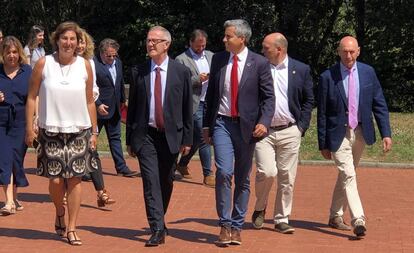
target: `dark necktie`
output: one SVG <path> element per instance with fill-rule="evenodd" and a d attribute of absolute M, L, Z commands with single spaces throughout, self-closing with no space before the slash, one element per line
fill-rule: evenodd
<path fill-rule="evenodd" d="M 231 85 L 231 117 L 237 117 L 238 115 L 237 97 L 238 91 L 238 59 L 237 55 L 234 55 L 233 58 L 233 62 L 231 72 L 231 77 L 230 81 Z"/>
<path fill-rule="evenodd" d="M 155 85 L 154 90 L 155 110 L 155 120 L 157 128 L 162 129 L 164 129 L 163 108 L 162 110 L 162 89 L 161 80 L 160 67 L 156 67 Z"/>

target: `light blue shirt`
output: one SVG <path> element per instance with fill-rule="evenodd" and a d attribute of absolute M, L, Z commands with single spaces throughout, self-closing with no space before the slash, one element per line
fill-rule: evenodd
<path fill-rule="evenodd" d="M 105 65 L 109 71 L 111 75 L 113 81 L 114 87 L 115 85 L 117 75 L 116 70 L 116 58 L 112 64 L 105 64 Z"/>
<path fill-rule="evenodd" d="M 358 70 L 356 62 L 352 67 L 353 71 L 353 76 L 355 81 L 356 89 L 356 101 L 358 101 L 356 107 L 358 114 L 358 120 L 359 122 L 361 118 L 360 115 L 358 108 L 359 108 L 359 101 L 360 88 Z M 347 99 L 348 97 L 348 91 L 349 73 L 350 73 L 348 68 L 346 67 L 341 63 L 340 62 L 340 67 L 343 85 Z"/>
<path fill-rule="evenodd" d="M 196 54 L 190 47 L 190 52 L 192 56 L 192 58 L 196 64 L 199 73 L 209 73 L 210 71 L 210 67 L 205 54 L 205 53 L 204 49 L 201 55 Z M 208 80 L 203 82 L 202 83 L 202 90 L 200 96 L 200 101 L 204 101 L 207 90 L 208 84 Z"/>
<path fill-rule="evenodd" d="M 165 92 L 167 76 L 169 58 L 167 55 L 167 58 L 158 66 L 152 59 L 151 62 L 151 72 L 150 76 L 151 90 L 150 110 L 149 121 L 149 125 L 153 127 L 158 127 L 156 126 L 155 115 L 155 101 L 154 92 L 156 73 L 156 67 L 160 67 L 161 82 L 162 90 L 162 105 L 164 105 Z"/>

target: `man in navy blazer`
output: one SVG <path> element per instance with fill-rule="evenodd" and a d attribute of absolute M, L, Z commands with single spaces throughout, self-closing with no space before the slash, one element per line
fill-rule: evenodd
<path fill-rule="evenodd" d="M 276 99 L 275 106 L 275 111 L 269 131 L 269 135 L 256 144 L 255 154 L 257 171 L 255 188 L 256 192 L 256 199 L 255 210 L 252 217 L 253 226 L 258 229 L 263 227 L 268 199 L 270 191 L 277 175 L 277 192 L 275 201 L 274 216 L 275 230 L 282 233 L 293 233 L 294 229 L 289 223 L 289 218 L 292 208 L 294 183 L 295 183 L 301 138 L 309 127 L 314 100 L 313 91 L 313 84 L 309 66 L 292 58 L 287 56 L 288 40 L 280 33 L 272 33 L 265 37 L 262 44 L 263 52 L 270 62 Z"/>
<path fill-rule="evenodd" d="M 190 70 L 182 64 L 168 57 L 168 50 L 171 44 L 171 36 L 167 29 L 157 25 L 149 30 L 146 41 L 147 52 L 151 59 L 131 70 L 131 86 L 127 122 L 126 141 L 129 155 L 138 157 L 143 182 L 146 213 L 152 234 L 145 246 L 157 246 L 165 242 L 166 231 L 164 216 L 167 211 L 173 188 L 173 180 L 175 164 L 180 151 L 184 155 L 188 154 L 191 147 L 193 134 L 191 78 Z"/>
<path fill-rule="evenodd" d="M 106 132 L 113 160 L 114 160 L 116 170 L 118 175 L 122 175 L 128 177 L 133 177 L 137 175 L 138 171 L 131 171 L 127 166 L 123 154 L 121 140 L 121 115 L 120 108 L 125 105 L 124 81 L 123 80 L 122 61 L 116 56 L 119 49 L 119 45 L 115 40 L 107 38 L 102 41 L 99 46 L 100 55 L 94 58 L 96 73 L 96 83 L 99 88 L 99 96 L 95 103 L 97 110 L 99 133 L 104 126 Z"/>
<path fill-rule="evenodd" d="M 388 152 L 392 145 L 388 108 L 379 81 L 373 68 L 370 66 L 357 61 L 360 51 L 357 40 L 349 35 L 341 39 L 338 49 L 338 53 L 340 57 L 340 63 L 336 64 L 321 74 L 318 89 L 318 111 L 317 119 L 319 148 L 324 159 L 333 159 L 339 171 L 337 182 L 334 190 L 330 212 L 329 226 L 337 229 L 346 230 L 352 230 L 344 221 L 342 216 L 347 205 L 349 206 L 353 231 L 357 237 L 364 236 L 366 232 L 366 220 L 357 188 L 356 177 L 356 169 L 366 144 L 371 146 L 375 141 L 375 131 L 373 123 L 374 116 L 383 142 L 383 151 Z"/>
<path fill-rule="evenodd" d="M 274 105 L 275 99 L 272 78 L 268 61 L 262 56 L 254 53 L 246 47 L 251 36 L 251 28 L 245 20 L 229 20 L 224 23 L 225 34 L 223 40 L 227 51 L 218 53 L 213 56 L 210 72 L 209 84 L 206 97 L 207 104 L 203 124 L 203 137 L 205 141 L 213 142 L 215 161 L 217 169 L 216 174 L 216 207 L 221 227 L 218 244 L 241 244 L 241 231 L 247 211 L 250 189 L 250 175 L 252 163 L 252 158 L 256 142 L 267 134 L 274 112 Z M 235 179 L 234 192 L 232 197 L 232 180 L 233 174 Z"/>

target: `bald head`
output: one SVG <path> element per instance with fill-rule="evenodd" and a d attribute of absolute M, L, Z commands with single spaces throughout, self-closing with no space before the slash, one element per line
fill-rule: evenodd
<path fill-rule="evenodd" d="M 272 64 L 277 65 L 281 63 L 286 58 L 287 52 L 288 42 L 284 35 L 280 33 L 271 33 L 264 38 L 262 45 L 262 51 L 265 56 Z"/>
<path fill-rule="evenodd" d="M 341 39 L 341 40 L 338 47 L 338 55 L 340 56 L 342 64 L 349 69 L 353 68 L 352 67 L 355 63 L 360 53 L 360 49 L 358 45 L 358 42 L 354 37 L 350 36 L 346 36 Z"/>

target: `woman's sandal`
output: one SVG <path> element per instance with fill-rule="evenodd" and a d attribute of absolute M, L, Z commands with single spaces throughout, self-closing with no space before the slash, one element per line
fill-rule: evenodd
<path fill-rule="evenodd" d="M 67 234 L 67 239 L 69 244 L 73 246 L 81 246 L 82 244 L 81 240 L 77 238 L 77 235 L 75 231 L 68 231 Z M 70 239 L 69 236 L 71 234 L 73 235 L 73 239 Z"/>
<path fill-rule="evenodd" d="M 62 215 L 61 216 L 57 215 L 56 214 L 55 223 L 55 228 L 56 234 L 62 237 L 63 237 L 66 231 L 65 218 L 64 220 L 65 214 L 65 208 L 63 208 L 64 211 Z"/>
<path fill-rule="evenodd" d="M 105 188 L 103 191 L 103 193 L 97 195 L 97 203 L 98 207 L 104 207 L 106 205 L 114 204 L 116 202 L 115 200 L 110 198 L 109 194 L 107 192 Z"/>

